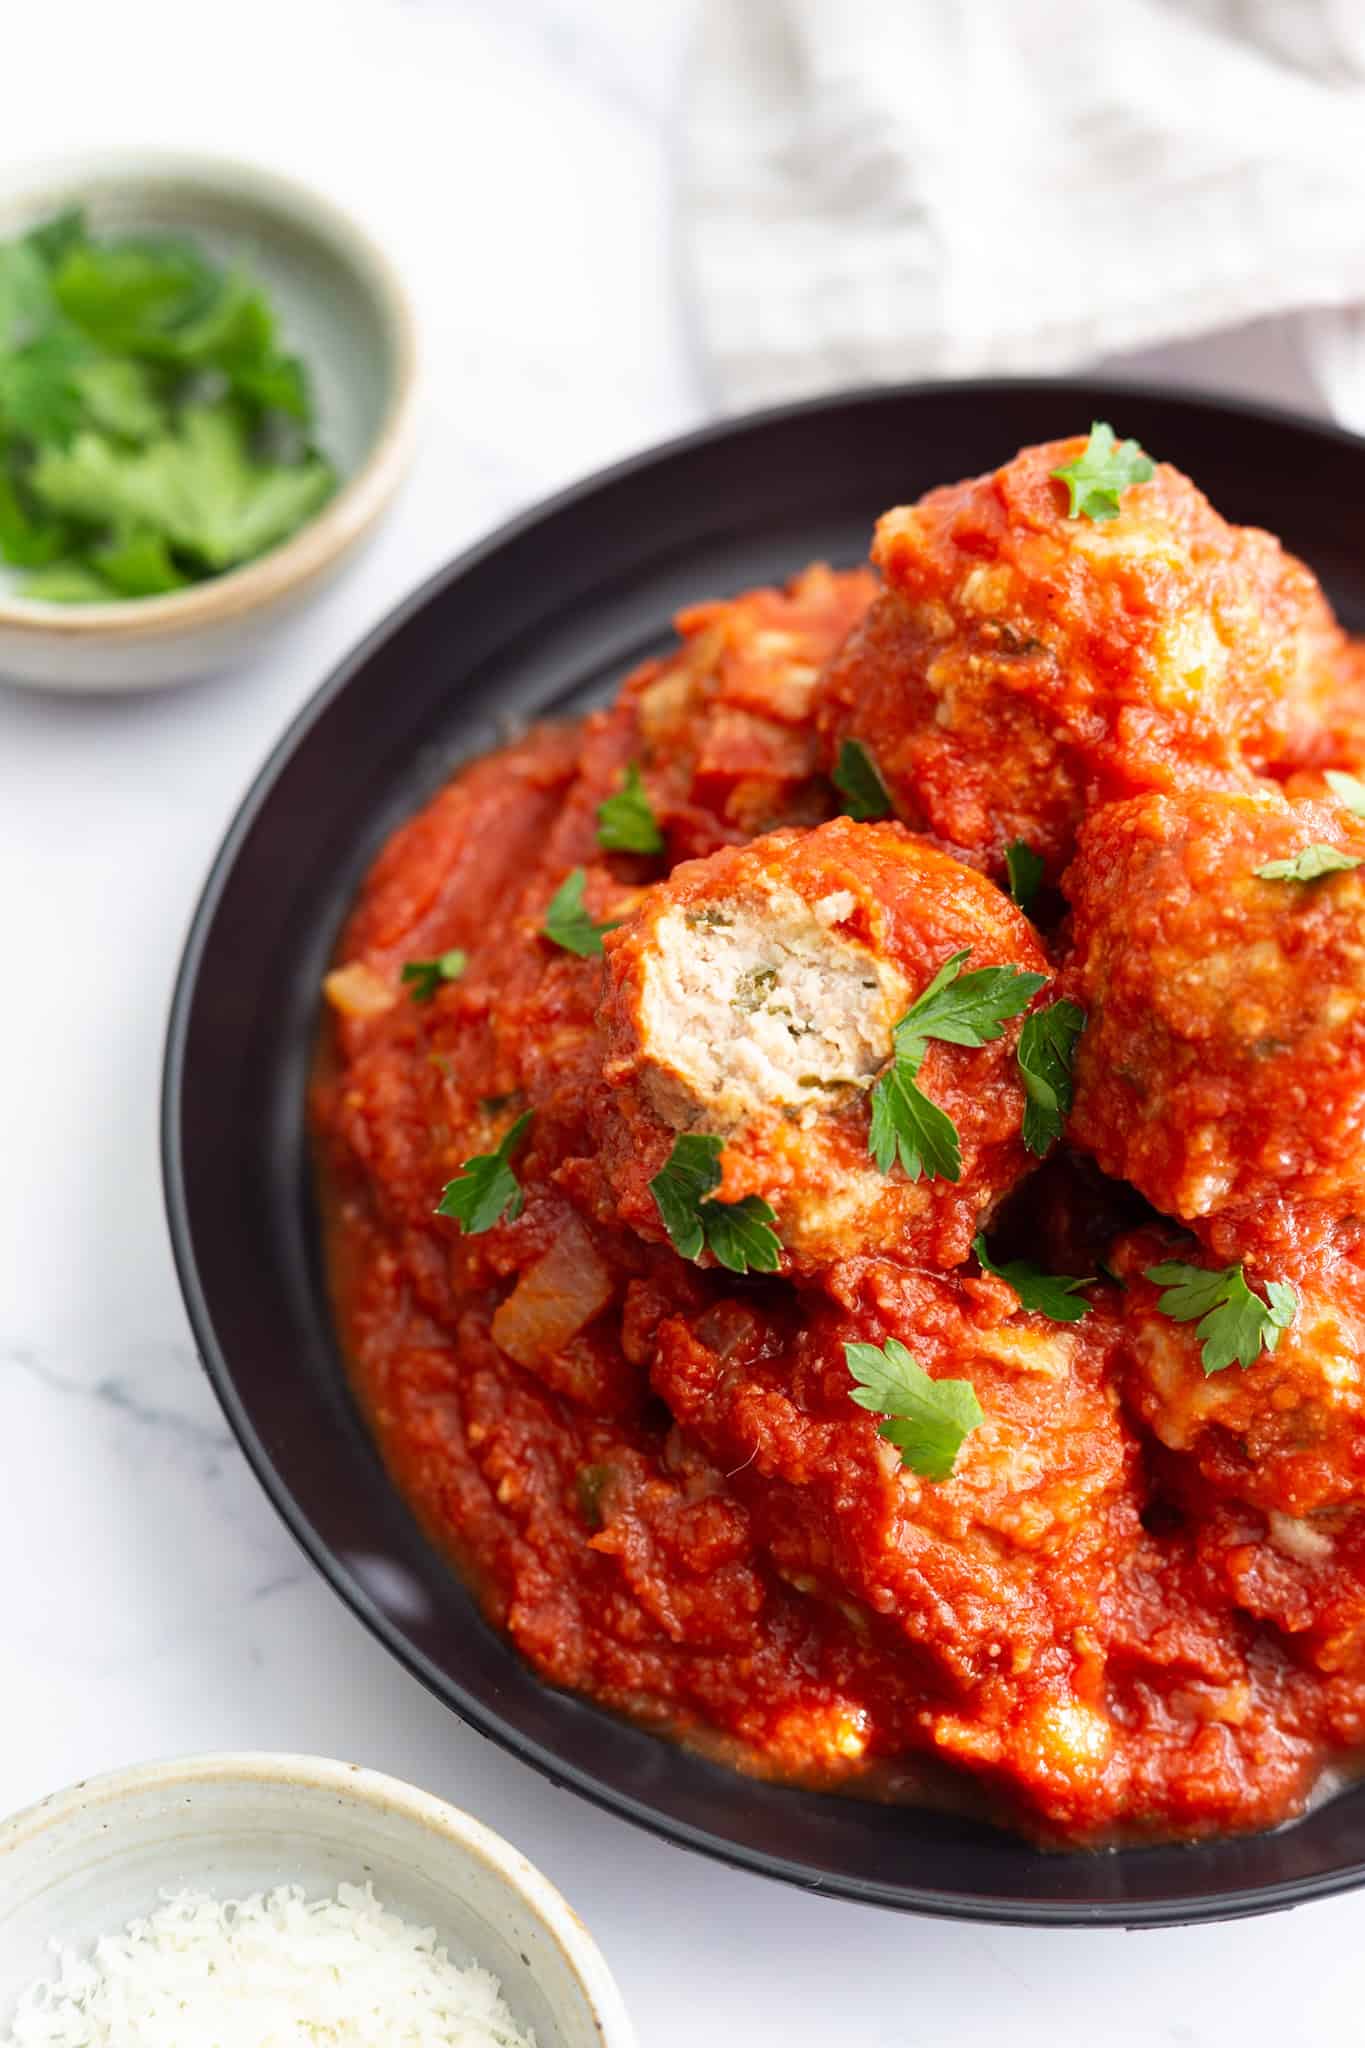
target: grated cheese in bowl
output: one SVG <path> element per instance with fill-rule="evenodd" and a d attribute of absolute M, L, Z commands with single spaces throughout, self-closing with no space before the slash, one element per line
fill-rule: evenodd
<path fill-rule="evenodd" d="M 499 1981 L 483 1968 L 452 1964 L 431 1927 L 417 1927 L 382 1906 L 369 1885 L 341 1884 L 332 1897 L 306 1900 L 301 1886 L 285 1886 L 226 1903 L 197 1890 L 165 1895 L 157 1910 L 98 1940 L 88 1958 L 59 1947 L 55 1975 L 25 1991 L 1 2048 L 253 2048 L 510 2048 L 535 2048 L 534 2037 L 518 2029 L 501 1997 Z"/>

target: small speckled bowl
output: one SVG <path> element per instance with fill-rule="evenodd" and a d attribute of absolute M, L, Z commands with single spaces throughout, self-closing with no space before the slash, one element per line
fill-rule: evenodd
<path fill-rule="evenodd" d="M 476 1962 L 495 1973 L 518 2026 L 533 2030 L 538 2048 L 634 2048 L 634 2036 L 616 1987 L 588 1930 L 553 1887 L 511 1846 L 461 1811 L 400 1781 L 356 1766 L 303 1756 L 240 1753 L 145 1765 L 98 1777 L 51 1796 L 0 1825 L 0 2038 L 6 2033 L 20 1992 L 51 1971 L 53 1941 L 81 1949 L 155 1905 L 161 1891 L 195 1887 L 227 1899 L 284 1883 L 300 1883 L 309 1896 L 328 1895 L 341 1883 L 371 1881 L 381 1902 L 416 1924 L 433 1925 L 456 1963 Z"/>
<path fill-rule="evenodd" d="M 354 222 L 320 196 L 272 172 L 222 159 L 140 152 L 98 154 L 7 178 L 0 192 L 0 239 L 12 237 L 71 205 L 85 206 L 96 233 L 159 230 L 189 234 L 219 262 L 244 264 L 260 280 L 279 314 L 286 344 L 302 357 L 311 373 L 318 410 L 318 438 L 342 479 L 334 497 L 286 542 L 239 569 L 170 595 L 105 604 L 63 605 L 21 599 L 0 565 L 0 681 L 52 688 L 123 690 L 155 687 L 219 672 L 258 648 L 266 634 L 326 582 L 387 507 L 413 451 L 417 379 L 414 322 L 406 292 L 382 251 Z"/>

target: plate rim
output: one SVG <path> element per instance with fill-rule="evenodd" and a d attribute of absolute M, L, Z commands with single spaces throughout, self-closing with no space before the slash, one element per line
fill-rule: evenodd
<path fill-rule="evenodd" d="M 1183 1899 L 1078 1902 L 980 1898 L 954 1891 L 847 1876 L 822 1877 L 787 1857 L 734 1842 L 618 1791 L 508 1726 L 411 1642 L 317 1532 L 266 1448 L 237 1390 L 199 1279 L 182 1168 L 181 1097 L 190 1014 L 209 932 L 241 847 L 282 772 L 313 725 L 377 652 L 442 592 L 545 521 L 666 461 L 747 433 L 827 411 L 928 399 L 943 393 L 1041 397 L 1100 390 L 1138 402 L 1184 405 L 1244 422 L 1285 428 L 1365 455 L 1365 435 L 1282 404 L 1145 379 L 1079 371 L 1072 375 L 942 378 L 860 385 L 721 417 L 649 445 L 531 503 L 455 554 L 390 607 L 330 669 L 285 725 L 233 808 L 196 899 L 177 967 L 163 1044 L 159 1136 L 163 1198 L 173 1260 L 201 1367 L 254 1476 L 294 1540 L 325 1583 L 406 1671 L 471 1728 L 558 1785 L 676 1847 L 801 1890 L 895 1911 L 971 1924 L 1144 1930 L 1250 1918 L 1337 1895 L 1365 1885 L 1365 1855 L 1335 1870 Z M 1142 1855 L 1144 1844 L 1125 1848 L 1057 1854 Z"/>

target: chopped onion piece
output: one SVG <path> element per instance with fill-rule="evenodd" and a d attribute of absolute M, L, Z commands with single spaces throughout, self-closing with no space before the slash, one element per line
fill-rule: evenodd
<path fill-rule="evenodd" d="M 614 1290 L 610 1273 L 598 1255 L 584 1226 L 570 1217 L 544 1255 L 522 1275 L 509 1298 L 498 1308 L 491 1322 L 492 1335 L 499 1348 L 528 1370 L 555 1354 L 606 1306 Z"/>
<path fill-rule="evenodd" d="M 362 1018 L 376 1016 L 394 1007 L 398 999 L 398 992 L 366 963 L 357 961 L 331 971 L 323 980 L 323 990 L 327 1000 L 340 1014 L 350 1018 Z"/>

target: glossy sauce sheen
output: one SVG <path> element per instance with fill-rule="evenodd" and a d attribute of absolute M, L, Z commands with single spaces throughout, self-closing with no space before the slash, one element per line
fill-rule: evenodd
<path fill-rule="evenodd" d="M 1011 1286 L 975 1269 L 957 1211 L 887 1198 L 840 1223 L 824 1188 L 809 1242 L 769 1278 L 684 1261 L 662 1232 L 645 1184 L 668 1151 L 638 1014 L 637 955 L 670 900 L 687 913 L 790 881 L 835 922 L 841 943 L 881 948 L 913 990 L 954 947 L 1054 972 L 1037 936 L 981 874 L 897 825 L 837 825 L 815 700 L 820 672 L 867 610 L 873 579 L 813 569 L 791 587 L 685 613 L 680 652 L 629 678 L 615 706 L 571 727 L 544 728 L 462 771 L 382 852 L 339 946 L 334 1025 L 313 1089 L 338 1314 L 358 1390 L 396 1482 L 520 1651 L 547 1680 L 767 1775 L 885 1796 L 946 1770 L 972 1802 L 1047 1842 L 1072 1843 L 1265 1827 L 1298 1809 L 1324 1766 L 1363 1739 L 1353 1484 L 1331 1484 L 1308 1503 L 1337 1519 L 1304 1532 L 1304 1500 L 1237 1486 L 1235 1444 L 1264 1429 L 1260 1415 L 1195 1416 L 1204 1388 L 1192 1330 L 1161 1320 L 1157 1356 L 1143 1263 L 1172 1254 L 1159 1226 L 1121 1241 L 1130 1291 L 1101 1284 L 1086 1320 L 1066 1326 L 1022 1311 Z M 984 1214 L 1022 1182 L 999 1224 L 1037 1256 L 1102 1257 L 1142 1205 L 1059 1153 L 1035 1185 L 1018 1142 L 1017 1019 L 986 1049 L 936 1045 L 922 1079 L 965 1130 L 963 1183 Z M 896 1335 L 932 1376 L 970 1378 L 986 1416 L 946 1483 L 916 1479 L 850 1396 L 844 1344 Z M 780 1123 L 735 1138 L 722 1193 L 788 1195 L 802 1157 L 832 1162 L 831 1184 L 859 1169 L 866 1097 L 850 1089 L 801 1123 L 804 1150 L 784 1149 Z M 525 1208 L 478 1236 L 433 1213 L 443 1186 L 529 1108 L 534 1118 L 514 1162 Z M 596 811 L 634 761 L 667 842 L 664 855 L 602 853 Z M 578 958 L 541 935 L 549 899 L 579 866 L 592 919 L 620 923 L 601 957 Z M 403 963 L 466 951 L 466 971 L 420 1003 L 399 982 Z M 915 888 L 938 907 L 923 960 L 892 925 Z M 1079 784 L 1073 748 L 1049 856 L 1066 857 Z M 1321 1390 L 1312 1346 L 1285 1371 L 1308 1411 Z M 838 705 L 857 697 L 847 658 L 836 673 Z M 1335 1266 L 1318 1281 L 1331 1312 L 1343 1283 Z M 1343 1462 L 1354 1419 L 1332 1411 Z"/>

